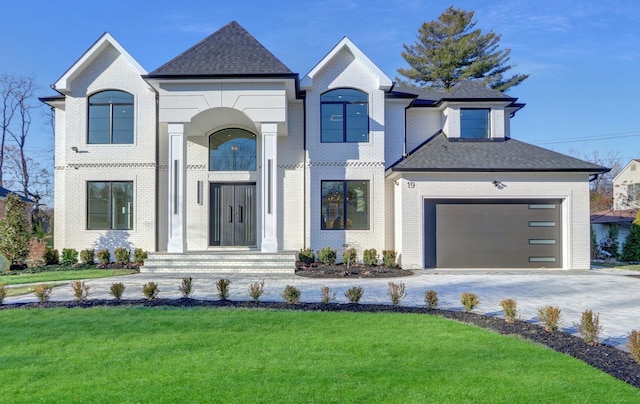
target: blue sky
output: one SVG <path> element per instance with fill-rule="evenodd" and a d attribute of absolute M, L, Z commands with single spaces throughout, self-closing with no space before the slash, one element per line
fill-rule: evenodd
<path fill-rule="evenodd" d="M 33 75 L 40 88 L 38 96 L 54 95 L 49 88 L 103 32 L 108 31 L 150 72 L 232 20 L 236 20 L 301 78 L 343 37 L 347 36 L 392 79 L 396 77 L 396 68 L 407 66 L 400 55 L 403 43 L 414 43 L 420 24 L 437 18 L 449 5 L 474 11 L 480 29 L 502 34 L 501 47 L 512 49 L 510 64 L 516 65 L 514 72 L 532 74 L 527 81 L 508 93 L 528 105 L 512 119 L 512 137 L 568 154 L 591 155 L 596 152 L 602 156 L 616 155 L 624 166 L 631 158 L 640 158 L 640 49 L 640 4 L 635 0 L 619 0 L 614 3 L 600 1 L 552 0 L 470 1 L 402 0 L 244 1 L 129 1 L 23 1 L 6 2 L 0 17 L 0 73 Z M 29 152 L 42 156 L 52 141 L 42 118 L 33 124 Z"/>

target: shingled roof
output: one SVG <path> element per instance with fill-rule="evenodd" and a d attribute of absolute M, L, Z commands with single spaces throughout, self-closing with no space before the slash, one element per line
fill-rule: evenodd
<path fill-rule="evenodd" d="M 236 21 L 232 21 L 184 52 L 152 72 L 147 77 L 153 78 L 165 78 L 191 76 L 265 76 L 292 75 L 293 73 L 279 60 L 240 25 Z"/>
<path fill-rule="evenodd" d="M 491 100 L 496 101 L 515 102 L 517 99 L 495 90 L 488 88 L 481 83 L 469 80 L 463 80 L 454 86 L 450 91 L 438 90 L 429 88 L 409 87 L 397 86 L 392 89 L 389 96 L 405 98 L 411 94 L 417 99 L 413 106 L 433 106 L 438 105 L 444 101 L 484 101 Z"/>
<path fill-rule="evenodd" d="M 441 130 L 408 155 L 391 166 L 391 171 L 418 172 L 465 172 L 469 171 L 482 172 L 579 172 L 600 173 L 609 172 L 607 168 L 513 139 L 509 138 L 497 141 L 450 141 Z"/>

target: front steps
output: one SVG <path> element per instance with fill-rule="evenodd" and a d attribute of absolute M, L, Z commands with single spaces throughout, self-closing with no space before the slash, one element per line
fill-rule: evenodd
<path fill-rule="evenodd" d="M 150 253 L 140 269 L 140 273 L 268 273 L 286 273 L 291 274 L 295 273 L 296 252 L 263 253 L 258 251 L 208 251 L 206 252 L 169 253 L 160 252 Z"/>

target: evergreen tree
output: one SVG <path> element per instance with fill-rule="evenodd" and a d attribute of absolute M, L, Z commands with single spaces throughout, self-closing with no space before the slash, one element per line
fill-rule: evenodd
<path fill-rule="evenodd" d="M 503 92 L 527 79 L 529 74 L 516 74 L 505 79 L 504 74 L 514 66 L 505 64 L 509 61 L 510 49 L 500 50 L 498 48 L 501 36 L 491 31 L 483 35 L 481 29 L 474 29 L 477 23 L 473 18 L 474 12 L 450 7 L 434 21 L 422 23 L 415 45 L 403 45 L 405 50 L 402 55 L 409 65 L 408 69 L 398 68 L 398 73 L 409 79 L 411 83 L 432 88 L 448 90 L 464 79 L 481 81 L 485 85 L 495 90 Z"/>
<path fill-rule="evenodd" d="M 31 237 L 31 229 L 27 218 L 24 204 L 20 197 L 14 193 L 10 193 L 5 200 L 5 217 L 0 220 L 0 254 L 4 255 L 11 264 L 20 264 L 24 262 L 29 252 L 29 244 Z"/>
<path fill-rule="evenodd" d="M 623 248 L 622 259 L 625 261 L 640 261 L 640 211 L 631 226 L 630 232 L 625 241 Z"/>

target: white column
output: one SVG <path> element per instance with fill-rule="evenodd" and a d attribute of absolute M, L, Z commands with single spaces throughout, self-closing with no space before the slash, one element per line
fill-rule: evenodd
<path fill-rule="evenodd" d="M 186 237 L 185 233 L 186 229 L 185 206 L 185 151 L 186 149 L 185 144 L 184 125 L 180 123 L 168 123 L 169 147 L 169 157 L 168 162 L 169 166 L 168 203 L 168 226 L 168 240 L 167 251 L 174 253 L 184 253 L 186 250 Z"/>
<path fill-rule="evenodd" d="M 262 123 L 261 127 L 262 139 L 262 193 L 261 197 L 262 203 L 262 229 L 261 252 L 278 252 L 277 229 L 277 127 L 277 123 Z"/>

